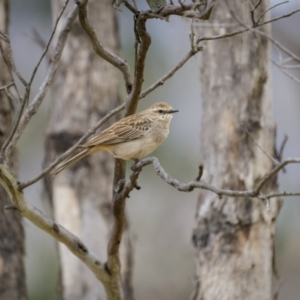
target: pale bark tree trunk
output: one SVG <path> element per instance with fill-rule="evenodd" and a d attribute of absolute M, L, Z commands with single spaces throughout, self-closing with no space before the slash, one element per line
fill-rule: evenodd
<path fill-rule="evenodd" d="M 273 163 L 253 141 L 243 126 L 247 128 L 258 144 L 264 148 L 270 155 L 275 156 L 275 126 L 272 114 L 272 106 L 270 68 L 270 43 L 262 37 L 250 32 L 241 35 L 216 41 L 211 41 L 204 44 L 200 66 L 201 70 L 203 93 L 203 112 L 201 142 L 201 152 L 205 173 L 205 179 L 216 187 L 237 190 L 251 190 L 260 179 L 273 167 Z M 196 282 L 193 300 L 212 300 L 217 299 L 228 300 L 241 299 L 270 300 L 272 295 L 272 269 L 275 223 L 279 210 L 279 203 L 277 199 L 271 199 L 270 211 L 260 199 L 244 198 L 219 197 L 212 193 L 204 191 L 200 193 L 196 217 L 197 224 L 193 234 L 193 242 L 196 253 Z M 213 12 L 211 22 L 226 24 L 237 22 L 231 16 L 223 1 L 219 1 Z M 234 12 L 249 24 L 250 20 L 250 2 L 228 1 Z M 258 10 L 258 15 L 269 7 L 268 1 L 263 1 Z M 264 192 L 271 189 L 276 190 L 276 177 L 268 185 Z M 270 26 L 258 29 L 270 35 Z M 219 35 L 218 29 L 212 29 L 209 35 Z"/>
<path fill-rule="evenodd" d="M 94 51 L 91 43 L 82 29 L 77 19 L 74 24 L 63 53 L 60 66 L 51 94 L 51 109 L 46 142 L 46 164 L 50 163 L 53 159 L 73 145 L 85 132 L 109 111 L 119 105 L 118 88 L 118 74 L 115 68 L 98 56 Z M 56 221 L 64 226 L 76 235 L 94 252 L 105 262 L 111 214 L 110 203 L 112 193 L 112 188 L 114 160 L 105 151 L 88 157 L 68 168 L 53 178 L 47 177 L 45 187 L 53 205 L 54 217 Z M 102 285 L 88 269 L 62 245 L 59 244 L 59 253 L 61 268 L 62 298 L 68 300 L 81 300 L 106 299 Z M 99 39 L 107 48 L 116 53 L 118 49 L 117 25 L 113 8 L 110 0 L 102 1 L 88 1 L 89 19 L 97 34 Z M 54 14 L 56 16 L 63 2 L 53 0 Z"/>
<path fill-rule="evenodd" d="M 23 300 L 27 299 L 26 290 L 25 272 L 24 267 L 24 233 L 21 216 L 17 213 L 13 211 L 4 211 L 5 206 L 11 204 L 10 199 L 1 185 L 0 190 L 0 299 L 18 299 Z M 0 90 L 0 149 L 8 136 L 12 127 L 14 112 L 13 105 L 5 90 Z M 0 30 L 5 33 L 7 33 L 8 21 L 8 0 L 0 0 Z M 3 58 L 0 53 L 0 87 L 7 85 L 11 82 L 11 77 Z M 8 160 L 9 167 L 15 174 L 17 171 L 17 153 L 15 148 Z M 5 49 L 5 43 L 2 43 L 2 44 Z"/>

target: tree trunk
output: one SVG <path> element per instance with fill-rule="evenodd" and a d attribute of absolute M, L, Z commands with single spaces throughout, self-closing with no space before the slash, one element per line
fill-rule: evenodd
<path fill-rule="evenodd" d="M 0 299 L 27 299 L 26 290 L 26 286 L 24 266 L 24 233 L 21 216 L 17 213 L 13 211 L 5 211 L 4 209 L 6 205 L 11 205 L 10 199 L 1 185 L 0 190 Z M 13 104 L 7 94 L 5 90 L 0 90 L 0 149 L 8 136 L 13 126 L 14 114 Z M 8 21 L 8 1 L 4 0 L 0 0 L 0 31 L 7 33 Z M 0 53 L 0 87 L 3 87 L 11 82 L 11 77 L 3 58 Z M 9 167 L 15 174 L 17 171 L 17 154 L 16 149 L 14 149 L 8 160 Z M 1 44 L 5 47 L 4 43 Z"/>
<path fill-rule="evenodd" d="M 89 40 L 76 19 L 63 53 L 59 70 L 52 89 L 51 104 L 51 110 L 46 140 L 46 156 L 45 163 L 49 164 L 52 160 L 72 146 L 85 132 L 109 111 L 119 105 L 118 88 L 118 74 L 115 68 L 101 58 L 95 53 Z M 85 158 L 62 172 L 53 178 L 48 177 L 45 182 L 45 189 L 52 202 L 55 220 L 64 226 L 76 235 L 94 252 L 104 261 L 106 256 L 108 236 L 111 217 L 110 201 L 112 193 L 112 187 L 114 159 L 105 152 L 101 152 Z M 104 289 L 101 284 L 87 268 L 60 243 L 59 250 L 61 269 L 62 297 L 67 300 L 86 299 L 105 299 Z M 89 18 L 102 44 L 116 54 L 118 48 L 117 26 L 115 16 L 110 0 L 102 1 L 92 0 L 88 4 Z M 55 16 L 63 4 L 59 1 L 53 0 L 54 14 Z"/>
<path fill-rule="evenodd" d="M 242 35 L 205 43 L 200 66 L 201 70 L 203 93 L 203 112 L 201 142 L 201 153 L 205 171 L 204 176 L 213 186 L 235 190 L 252 190 L 259 180 L 273 167 L 273 163 L 254 142 L 252 138 L 271 155 L 275 157 L 275 126 L 272 115 L 272 108 L 270 68 L 270 45 L 268 40 L 254 33 L 249 32 Z M 234 198 L 224 196 L 220 198 L 211 192 L 202 191 L 199 196 L 199 201 L 196 214 L 197 225 L 193 233 L 193 242 L 196 252 L 196 282 L 193 300 L 236 299 L 271 300 L 273 251 L 276 219 L 279 211 L 279 201 L 272 198 L 269 212 L 261 200 L 253 198 Z M 210 22 L 224 24 L 235 23 L 225 4 L 222 0 L 214 9 Z M 228 1 L 231 8 L 246 24 L 251 24 L 250 15 L 250 2 Z M 262 1 L 258 9 L 258 15 L 269 7 L 268 1 Z M 274 178 L 263 192 L 276 189 L 276 178 Z M 208 36 L 220 34 L 219 29 L 213 29 L 208 32 Z M 270 34 L 270 25 L 259 29 L 266 34 Z"/>

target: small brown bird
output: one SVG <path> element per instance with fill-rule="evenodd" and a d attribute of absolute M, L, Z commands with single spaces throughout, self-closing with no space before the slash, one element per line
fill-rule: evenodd
<path fill-rule="evenodd" d="M 84 157 L 98 151 L 105 150 L 112 154 L 114 157 L 126 160 L 137 160 L 146 156 L 152 152 L 165 140 L 169 133 L 169 126 L 172 118 L 172 114 L 178 112 L 178 110 L 173 110 L 169 104 L 162 102 L 155 104 L 148 109 L 138 113 L 129 116 L 120 120 L 109 127 L 80 146 L 83 150 L 74 156 L 62 162 L 52 170 L 51 174 L 55 175 L 67 167 L 78 161 Z"/>

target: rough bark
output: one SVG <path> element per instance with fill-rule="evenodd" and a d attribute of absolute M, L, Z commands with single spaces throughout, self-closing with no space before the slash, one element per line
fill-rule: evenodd
<path fill-rule="evenodd" d="M 272 108 L 270 68 L 270 45 L 266 39 L 250 32 L 234 37 L 205 43 L 200 64 L 203 93 L 203 113 L 201 139 L 201 154 L 204 165 L 205 178 L 217 187 L 238 190 L 252 189 L 260 178 L 273 167 L 273 163 L 255 144 L 243 126 L 247 128 L 251 135 L 270 155 L 275 156 L 275 126 L 272 115 Z M 196 216 L 197 223 L 193 233 L 193 242 L 196 253 L 196 268 L 195 289 L 192 300 L 235 299 L 271 299 L 273 249 L 276 217 L 279 211 L 278 199 L 271 199 L 270 211 L 260 199 L 222 197 L 221 199 L 212 193 L 204 191 L 200 193 Z M 237 22 L 229 13 L 225 3 L 221 0 L 215 8 L 210 22 L 225 24 Z M 246 23 L 251 23 L 249 2 L 227 1 L 235 13 Z M 268 1 L 263 1 L 258 9 L 258 15 L 268 7 Z M 276 190 L 276 178 L 268 184 L 267 190 Z M 266 26 L 260 29 L 265 33 L 270 34 L 270 27 Z M 208 35 L 220 34 L 219 29 L 212 29 Z"/>
<path fill-rule="evenodd" d="M 46 164 L 73 145 L 85 132 L 109 111 L 119 104 L 117 88 L 118 74 L 115 68 L 101 58 L 95 53 L 89 40 L 76 19 L 64 51 L 56 79 L 52 89 L 51 100 L 51 110 L 46 140 Z M 104 261 L 106 257 L 108 235 L 111 218 L 110 201 L 112 193 L 112 181 L 114 161 L 107 153 L 101 152 L 88 157 L 68 168 L 53 178 L 48 177 L 45 182 L 45 190 L 52 201 L 55 220 L 64 226 L 82 239 L 84 243 Z M 62 297 L 67 300 L 86 299 L 105 299 L 104 291 L 102 285 L 86 267 L 63 246 L 59 244 L 59 252 L 61 267 Z M 95 1 L 88 1 L 89 19 L 102 43 L 115 54 L 118 50 L 117 25 L 111 1 Z M 59 1 L 53 0 L 53 6 L 55 10 L 63 4 Z M 54 16 L 58 13 L 54 11 Z"/>
<path fill-rule="evenodd" d="M 24 257 L 24 233 L 21 216 L 15 212 L 4 210 L 5 206 L 11 204 L 10 199 L 1 185 L 0 190 L 0 299 L 27 299 L 24 265 L 23 259 Z M 14 118 L 14 112 L 13 105 L 5 90 L 0 90 L 0 149 L 8 136 L 12 127 Z M 0 0 L 0 31 L 7 33 L 8 19 L 8 1 L 4 0 Z M 7 85 L 11 82 L 10 72 L 4 62 L 2 55 L 0 53 L 0 87 Z M 17 154 L 15 148 L 8 160 L 8 165 L 15 174 L 17 171 Z"/>

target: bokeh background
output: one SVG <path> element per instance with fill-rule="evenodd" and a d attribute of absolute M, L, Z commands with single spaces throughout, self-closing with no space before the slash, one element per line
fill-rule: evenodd
<path fill-rule="evenodd" d="M 133 192 L 128 202 L 127 210 L 131 220 L 131 232 L 134 238 L 135 249 L 134 282 L 137 299 L 187 299 L 191 293 L 194 270 L 194 256 L 191 240 L 197 196 L 197 191 L 190 193 L 181 193 L 169 186 L 155 175 L 152 168 L 148 167 L 142 173 L 140 183 L 142 190 Z M 143 109 L 158 101 L 166 101 L 181 112 L 173 117 L 170 136 L 154 155 L 158 157 L 166 170 L 170 175 L 184 182 L 192 180 L 195 176 L 200 162 L 201 89 L 196 58 L 193 58 L 172 78 L 141 102 L 139 110 Z M 16 65 L 25 78 L 29 77 L 43 50 L 34 39 L 34 31 L 38 32 L 43 39 L 47 40 L 51 32 L 52 25 L 51 4 L 49 0 L 10 0 L 10 22 L 9 31 Z M 276 248 L 278 268 L 283 282 L 278 299 L 299 299 L 300 291 L 300 217 L 300 197 L 291 197 L 285 199 L 277 224 Z M 26 266 L 29 300 L 55 300 L 58 266 L 54 240 L 24 219 L 26 234 Z M 189 49 L 189 34 L 190 30 L 188 22 L 177 17 L 171 17 L 169 22 L 154 20 L 148 21 L 148 29 L 152 36 L 152 43 L 147 60 L 144 88 L 148 86 L 162 76 L 184 56 Z M 272 67 L 273 81 L 274 114 L 277 124 L 277 146 L 281 144 L 285 133 L 289 138 L 283 157 L 300 157 L 299 131 L 300 127 L 300 85 L 282 73 L 277 67 Z M 36 175 L 42 168 L 44 148 L 44 135 L 47 121 L 51 95 L 48 95 L 37 114 L 33 118 L 19 143 L 20 167 L 20 179 L 23 181 Z M 273 37 L 300 56 L 300 14 L 272 23 Z M 134 42 L 132 17 L 124 7 L 123 12 L 118 12 L 119 26 L 122 47 L 121 55 L 132 64 L 134 56 Z M 300 191 L 300 167 L 296 165 L 287 167 L 287 173 L 279 176 L 280 189 L 288 191 Z M 27 199 L 47 214 L 51 213 L 49 206 L 43 199 L 41 182 L 26 189 Z M 300 8 L 300 2 L 295 0 L 272 10 L 272 18 Z M 45 75 L 47 64 L 44 62 L 35 80 L 32 96 L 37 91 Z M 273 58 L 278 59 L 278 49 L 272 48 Z M 299 69 L 293 69 L 293 75 L 300 79 Z M 143 0 L 139 0 L 139 8 L 146 7 Z M 272 6 L 280 1 L 271 1 Z"/>

